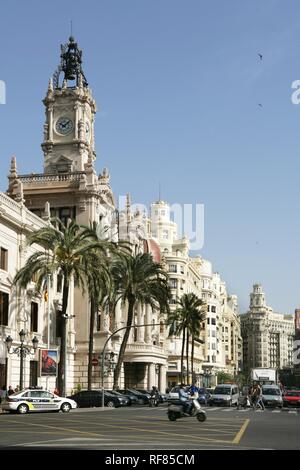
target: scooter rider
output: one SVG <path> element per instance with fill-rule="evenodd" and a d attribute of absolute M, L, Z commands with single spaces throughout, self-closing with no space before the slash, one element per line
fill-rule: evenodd
<path fill-rule="evenodd" d="M 150 397 L 155 399 L 157 402 L 158 404 L 159 400 L 159 394 L 158 390 L 156 386 L 152 386 L 152 389 L 150 393 Z"/>
<path fill-rule="evenodd" d="M 192 406 L 192 404 L 190 400 L 189 401 L 189 396 L 187 392 L 184 389 L 184 384 L 181 383 L 180 385 L 179 392 L 179 399 L 183 406 L 183 411 L 188 414 L 190 414 Z"/>

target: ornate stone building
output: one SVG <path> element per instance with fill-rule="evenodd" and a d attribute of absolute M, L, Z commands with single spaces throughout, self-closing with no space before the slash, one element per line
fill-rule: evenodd
<path fill-rule="evenodd" d="M 249 311 L 245 314 L 241 315 L 241 322 L 243 342 L 243 353 L 244 371 L 249 372 L 251 368 L 256 367 L 274 368 L 278 370 L 283 368 L 292 366 L 293 338 L 295 330 L 294 319 L 293 315 L 286 315 L 274 312 L 272 308 L 268 307 L 266 303 L 265 295 L 260 284 L 253 284 L 253 291 L 250 295 L 250 306 Z"/>
<path fill-rule="evenodd" d="M 100 225 L 111 240 L 117 241 L 119 237 L 131 241 L 134 252 L 156 250 L 156 257 L 160 256 L 158 248 L 153 241 L 146 239 L 147 233 L 140 230 L 142 226 L 139 220 L 140 214 L 129 215 L 129 207 L 125 214 L 119 213 L 116 207 L 110 183 L 109 171 L 105 169 L 98 176 L 95 169 L 96 156 L 94 132 L 94 118 L 96 111 L 96 105 L 82 69 L 82 55 L 74 38 L 70 37 L 68 44 L 62 46 L 61 64 L 50 81 L 44 102 L 45 110 L 44 139 L 42 145 L 44 156 L 44 172 L 40 174 L 17 175 L 16 160 L 12 159 L 9 181 L 8 195 L 15 200 L 22 191 L 26 206 L 38 217 L 45 217 L 45 206 L 50 211 L 51 217 L 58 217 L 64 222 L 73 218 L 85 225 L 95 222 Z M 156 325 L 159 312 L 152 312 L 151 307 L 138 307 L 135 316 L 135 321 L 140 324 L 151 323 L 154 327 L 133 328 L 126 352 L 120 385 L 148 388 L 155 384 L 164 390 L 165 384 L 167 356 Z M 76 341 L 74 361 L 74 384 L 87 387 L 87 372 L 90 302 L 87 294 L 83 295 L 80 290 L 75 289 L 74 302 Z M 93 387 L 99 387 L 101 383 L 101 375 L 100 364 L 103 345 L 112 332 L 126 324 L 126 305 L 118 304 L 115 312 L 99 312 L 94 333 L 94 350 Z M 105 352 L 117 354 L 122 340 L 122 332 L 113 336 Z M 105 386 L 112 387 L 113 371 L 109 363 L 106 368 Z M 68 359 L 70 377 L 73 351 L 69 340 Z M 69 322 L 69 336 L 73 330 Z M 55 310 L 55 306 L 51 304 L 51 309 Z"/>
<path fill-rule="evenodd" d="M 25 207 L 21 190 L 15 201 L 3 193 L 0 193 L 0 387 L 10 385 L 14 388 L 19 385 L 20 377 L 20 359 L 17 354 L 7 354 L 5 340 L 9 335 L 13 340 L 11 352 L 20 345 L 19 332 L 25 330 L 25 345 L 31 349 L 31 354 L 25 355 L 23 368 L 24 386 L 35 385 L 42 385 L 54 390 L 55 386 L 55 376 L 43 376 L 41 350 L 44 349 L 59 350 L 60 333 L 57 327 L 56 316 L 60 309 L 62 295 L 59 286 L 59 280 L 55 275 L 51 285 L 45 285 L 42 292 L 37 292 L 34 278 L 25 290 L 18 288 L 12 283 L 18 269 L 24 266 L 27 258 L 42 248 L 36 245 L 28 246 L 26 242 L 26 237 L 36 230 L 45 226 L 47 222 L 38 217 Z M 68 385 L 70 389 L 74 387 L 74 368 L 75 336 L 74 321 L 72 318 L 69 325 L 69 364 Z M 69 313 L 72 317 L 74 304 L 73 299 L 73 287 L 71 286 Z M 34 354 L 31 342 L 35 336 L 38 340 L 37 350 Z"/>

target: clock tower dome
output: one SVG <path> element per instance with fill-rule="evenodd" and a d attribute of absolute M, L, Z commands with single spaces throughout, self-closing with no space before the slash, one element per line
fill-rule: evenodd
<path fill-rule="evenodd" d="M 42 146 L 44 157 L 44 173 L 59 173 L 84 171 L 87 163 L 95 160 L 94 131 L 94 118 L 96 111 L 96 105 L 82 69 L 82 52 L 72 36 L 68 43 L 61 46 L 61 62 L 53 76 L 50 80 L 46 96 L 43 102 L 46 109 L 46 118 L 44 126 L 44 139 Z"/>

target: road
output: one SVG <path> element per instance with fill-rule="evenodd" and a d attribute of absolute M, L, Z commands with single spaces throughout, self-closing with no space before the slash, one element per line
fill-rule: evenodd
<path fill-rule="evenodd" d="M 82 409 L 74 410 L 69 413 L 41 413 L 22 415 L 4 413 L 0 415 L 0 446 L 12 449 L 16 446 L 24 448 L 45 448 L 122 450 L 157 449 L 172 450 L 183 449 L 189 450 L 200 449 L 300 449 L 299 429 L 300 423 L 300 410 L 268 410 L 264 411 L 240 410 L 233 408 L 205 408 L 207 412 L 207 420 L 203 423 L 198 422 L 195 418 L 185 418 L 171 423 L 166 417 L 166 405 L 158 408 L 140 407 L 130 407 L 115 409 Z"/>

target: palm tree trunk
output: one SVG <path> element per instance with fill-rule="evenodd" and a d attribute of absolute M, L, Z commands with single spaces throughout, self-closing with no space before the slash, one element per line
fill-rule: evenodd
<path fill-rule="evenodd" d="M 186 345 L 186 356 L 187 372 L 187 385 L 189 385 L 189 333 L 187 330 Z"/>
<path fill-rule="evenodd" d="M 193 332 L 192 337 L 192 341 L 191 358 L 191 369 L 192 385 L 195 381 L 194 374 L 194 345 L 195 337 Z"/>
<path fill-rule="evenodd" d="M 69 279 L 64 275 L 64 280 L 62 301 L 61 324 L 61 336 L 60 355 L 60 359 L 58 367 L 58 379 L 57 377 L 59 391 L 61 396 L 66 396 L 67 382 L 67 310 L 69 291 Z"/>
<path fill-rule="evenodd" d="M 181 355 L 181 383 L 183 383 L 184 382 L 183 377 L 183 372 L 184 358 L 184 354 L 185 338 L 185 328 L 183 328 L 182 346 Z"/>
<path fill-rule="evenodd" d="M 114 384 L 113 386 L 115 390 L 118 386 L 119 379 L 125 351 L 129 336 L 132 324 L 135 301 L 135 297 L 133 297 L 129 299 L 128 307 L 127 326 L 121 345 L 118 358 L 117 364 L 115 368 L 114 375 Z"/>
<path fill-rule="evenodd" d="M 92 386 L 92 370 L 93 364 L 92 366 L 93 352 L 94 328 L 95 321 L 96 305 L 94 299 L 95 298 L 91 298 L 90 321 L 89 341 L 88 362 L 88 390 L 91 390 Z"/>

